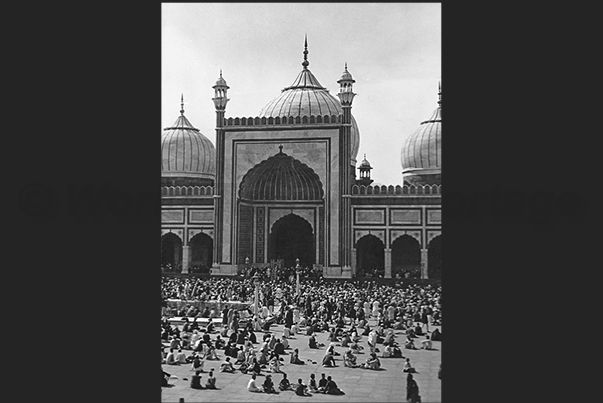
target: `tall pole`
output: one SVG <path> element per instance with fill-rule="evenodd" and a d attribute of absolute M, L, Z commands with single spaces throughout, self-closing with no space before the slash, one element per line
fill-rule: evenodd
<path fill-rule="evenodd" d="M 297 258 L 296 261 L 296 295 L 299 296 L 300 292 L 300 281 L 299 277 L 300 273 L 300 269 L 299 258 Z"/>
<path fill-rule="evenodd" d="M 254 296 L 255 316 L 256 314 L 259 320 L 260 315 L 259 314 L 259 277 L 258 273 L 255 273 L 254 278 L 254 284 L 255 288 L 254 292 Z"/>

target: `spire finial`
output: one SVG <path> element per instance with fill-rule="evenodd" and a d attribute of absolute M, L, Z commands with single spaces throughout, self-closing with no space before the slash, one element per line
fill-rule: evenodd
<path fill-rule="evenodd" d="M 184 106 L 183 95 L 181 92 L 181 108 L 180 112 L 182 116 L 184 113 Z"/>
<path fill-rule="evenodd" d="M 303 60 L 302 65 L 306 70 L 309 63 L 307 59 L 308 50 L 307 49 L 307 34 L 305 34 L 305 39 L 304 50 L 303 55 L 304 53 L 304 62 Z"/>
<path fill-rule="evenodd" d="M 441 84 L 439 80 L 438 83 L 438 95 L 439 97 L 438 104 L 440 107 L 442 102 L 441 97 Z"/>

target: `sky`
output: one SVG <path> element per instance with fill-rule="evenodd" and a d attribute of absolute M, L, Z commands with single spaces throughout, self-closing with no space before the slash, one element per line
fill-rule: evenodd
<path fill-rule="evenodd" d="M 360 130 L 360 146 L 357 160 L 359 165 L 365 155 L 373 168 L 371 175 L 376 184 L 394 185 L 402 184 L 400 155 L 405 139 L 416 131 L 422 121 L 429 118 L 438 105 L 438 84 L 441 80 L 441 3 L 163 3 L 162 8 L 162 129 L 172 125 L 180 114 L 180 98 L 183 93 L 185 115 L 193 125 L 215 145 L 215 113 L 212 87 L 219 77 L 220 69 L 229 87 L 225 117 L 254 117 L 286 87 L 292 83 L 302 69 L 304 38 L 307 34 L 309 69 L 323 86 L 335 97 L 340 88 L 337 82 L 344 70 L 344 62 L 355 80 L 352 112 Z"/>

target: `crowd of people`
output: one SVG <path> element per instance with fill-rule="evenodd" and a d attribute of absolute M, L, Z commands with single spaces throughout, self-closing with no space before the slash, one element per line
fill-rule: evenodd
<path fill-rule="evenodd" d="M 305 384 L 302 379 L 290 382 L 284 370 L 286 363 L 282 356 L 290 348 L 288 340 L 292 335 L 304 334 L 308 337 L 308 348 L 325 348 L 322 367 L 335 367 L 335 356 L 341 356 L 345 367 L 369 370 L 381 370 L 381 359 L 398 358 L 405 359 L 404 370 L 407 374 L 407 401 L 418 401 L 418 386 L 412 375 L 415 371 L 408 358 L 403 355 L 403 349 L 432 349 L 432 340 L 441 340 L 441 332 L 437 329 L 431 331 L 430 327 L 441 325 L 441 286 L 410 284 L 386 285 L 368 281 L 328 282 L 321 279 L 307 279 L 301 282 L 297 291 L 296 282 L 289 278 L 278 279 L 264 278 L 259 285 L 261 310 L 256 313 L 253 308 L 254 284 L 250 278 L 228 278 L 162 277 L 162 300 L 173 298 L 189 301 L 234 301 L 249 302 L 248 309 L 240 311 L 227 305 L 220 311 L 207 307 L 203 310 L 187 307 L 179 309 L 164 309 L 161 327 L 162 342 L 169 343 L 168 353 L 162 343 L 162 365 L 190 365 L 196 376 L 191 382 L 198 389 L 215 387 L 215 379 L 211 373 L 204 387 L 200 381 L 205 361 L 210 360 L 220 361 L 220 371 L 226 373 L 238 371 L 251 376 L 247 388 L 250 392 L 278 393 L 289 389 L 300 395 L 315 393 L 343 394 L 333 379 L 323 376 L 317 383 L 314 373 Z M 298 348 L 290 351 L 289 364 L 304 365 L 307 361 L 300 357 Z M 282 338 L 268 331 L 273 323 L 285 325 Z M 365 336 L 368 347 L 366 359 L 361 361 L 357 355 L 364 349 L 358 341 Z M 169 316 L 184 317 L 185 322 L 181 329 L 169 323 Z M 327 332 L 328 347 L 317 342 L 316 333 Z M 404 330 L 405 340 L 398 343 L 395 339 L 395 330 Z M 221 318 L 223 323 L 219 331 L 213 324 L 213 318 Z M 262 371 L 268 373 L 261 385 L 256 382 L 256 377 L 262 375 Z M 276 385 L 272 379 L 272 374 L 279 374 L 281 382 Z M 368 324 L 368 318 L 377 319 L 377 324 L 373 327 Z M 261 340 L 257 340 L 256 332 L 265 332 Z M 197 318 L 209 318 L 200 325 Z M 183 350 L 193 350 L 188 357 Z M 344 349 L 340 352 L 336 350 L 337 345 Z M 380 350 L 376 344 L 384 345 Z M 162 368 L 162 379 L 166 378 Z"/>

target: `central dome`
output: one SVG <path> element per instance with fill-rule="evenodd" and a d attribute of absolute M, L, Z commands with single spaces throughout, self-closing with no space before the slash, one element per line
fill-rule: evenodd
<path fill-rule="evenodd" d="M 329 93 L 329 90 L 322 86 L 317 79 L 307 67 L 309 63 L 306 58 L 307 53 L 307 44 L 304 54 L 303 70 L 300 72 L 291 85 L 282 90 L 281 94 L 268 103 L 260 112 L 258 116 L 262 118 L 317 116 L 334 115 L 338 116 L 344 114 L 340 101 L 335 97 Z M 352 115 L 351 144 L 351 164 L 355 166 L 357 155 L 359 150 L 360 136 L 358 126 Z"/>
<path fill-rule="evenodd" d="M 298 160 L 282 152 L 281 145 L 279 153 L 263 161 L 252 168 L 243 178 L 240 186 L 239 195 L 241 199 L 250 200 L 322 200 L 324 196 L 322 184 L 317 174 L 309 167 Z"/>

